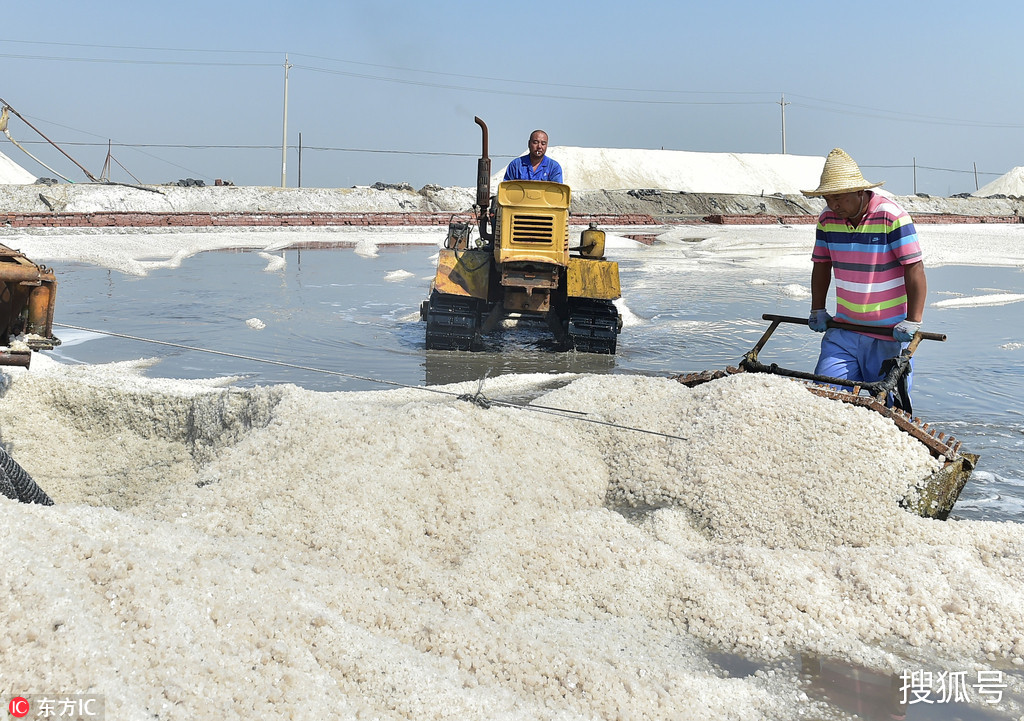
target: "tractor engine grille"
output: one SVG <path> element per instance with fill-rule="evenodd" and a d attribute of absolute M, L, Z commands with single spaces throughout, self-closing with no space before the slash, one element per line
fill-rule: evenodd
<path fill-rule="evenodd" d="M 554 218 L 549 215 L 543 215 L 518 213 L 512 218 L 511 231 L 513 243 L 542 243 L 549 244 L 554 241 Z"/>

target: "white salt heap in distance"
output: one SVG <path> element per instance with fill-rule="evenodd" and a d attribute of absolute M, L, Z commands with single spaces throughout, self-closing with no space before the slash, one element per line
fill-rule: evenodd
<path fill-rule="evenodd" d="M 0 184 L 32 184 L 37 180 L 35 176 L 15 162 L 5 154 L 0 151 Z"/>
<path fill-rule="evenodd" d="M 972 195 L 976 197 L 986 197 L 994 195 L 1003 195 L 1011 197 L 1024 197 L 1024 167 L 1018 166 L 998 178 L 975 191 Z"/>
<path fill-rule="evenodd" d="M 799 671 L 784 661 L 805 652 L 898 668 L 893 651 L 958 669 L 987 658 L 1003 667 L 1024 664 L 1023 531 L 1018 525 L 928 521 L 898 509 L 899 497 L 935 464 L 920 447 L 867 411 L 820 399 L 787 379 L 738 376 L 691 389 L 669 379 L 634 376 L 502 376 L 486 382 L 491 399 L 534 396 L 536 405 L 582 410 L 615 428 L 516 408 L 482 407 L 416 388 L 377 392 L 317 393 L 290 386 L 236 390 L 221 381 L 185 382 L 140 378 L 137 363 L 66 367 L 40 356 L 30 369 L 5 369 L 5 407 L 33 409 L 0 417 L 3 441 L 58 505 L 48 508 L 2 501 L 5 604 L 0 643 L 5 691 L 88 690 L 104 694 L 108 718 L 323 718 L 452 719 L 784 719 L 821 714 L 800 688 Z M 708 664 L 705 647 L 784 662 L 777 671 L 725 678 Z M 455 393 L 476 391 L 473 382 L 447 388 Z M 634 517 L 628 505 L 657 507 Z"/>
<path fill-rule="evenodd" d="M 744 194 L 799 194 L 800 190 L 817 187 L 825 157 L 782 154 L 722 153 L 663 150 L 591 148 L 552 145 L 546 154 L 561 164 L 565 181 L 575 190 L 602 190 L 657 189 L 692 192 Z M 503 179 L 506 165 L 492 176 L 492 189 Z"/>

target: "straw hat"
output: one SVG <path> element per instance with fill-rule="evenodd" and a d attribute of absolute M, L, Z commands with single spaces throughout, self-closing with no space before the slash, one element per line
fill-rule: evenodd
<path fill-rule="evenodd" d="M 801 190 L 803 194 L 808 197 L 834 195 L 868 189 L 883 185 L 882 182 L 870 183 L 863 176 L 857 164 L 846 152 L 839 148 L 834 148 L 826 158 L 820 180 L 819 187 L 813 190 Z"/>

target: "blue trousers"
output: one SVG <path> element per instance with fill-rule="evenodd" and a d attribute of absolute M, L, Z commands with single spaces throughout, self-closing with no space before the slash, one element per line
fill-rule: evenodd
<path fill-rule="evenodd" d="M 899 341 L 876 339 L 860 333 L 838 328 L 831 328 L 826 331 L 822 340 L 820 354 L 815 370 L 815 374 L 858 381 L 873 382 L 881 380 L 883 376 L 881 370 L 884 361 L 899 355 L 903 346 Z M 908 396 L 911 390 L 913 371 L 913 359 L 911 359 L 906 385 Z"/>

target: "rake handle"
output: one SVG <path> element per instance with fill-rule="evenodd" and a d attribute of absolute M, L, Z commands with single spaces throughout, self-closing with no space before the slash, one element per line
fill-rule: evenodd
<path fill-rule="evenodd" d="M 851 324 L 830 320 L 827 326 L 853 331 L 887 335 L 891 335 L 892 330 L 887 328 L 881 328 Z M 803 325 L 808 325 L 808 319 L 799 317 L 775 315 L 771 314 L 763 314 L 761 319 L 776 322 L 782 322 Z M 947 337 L 946 334 L 919 331 L 915 334 L 922 340 L 927 340 L 946 341 Z"/>

